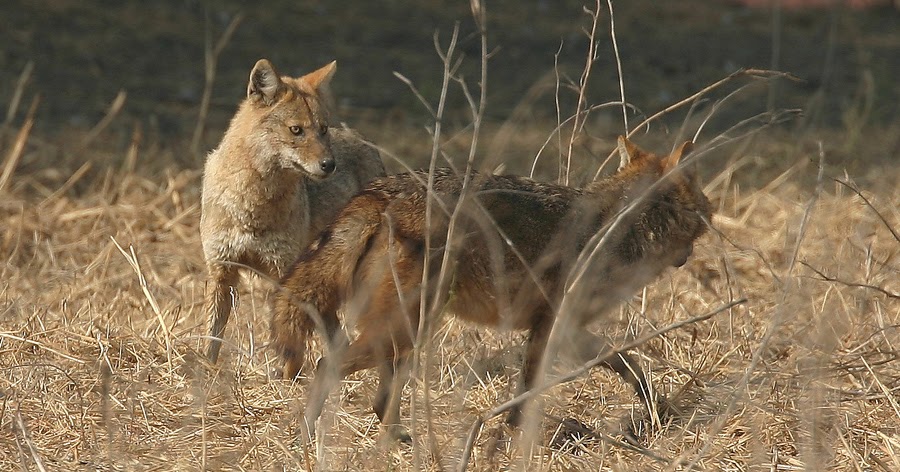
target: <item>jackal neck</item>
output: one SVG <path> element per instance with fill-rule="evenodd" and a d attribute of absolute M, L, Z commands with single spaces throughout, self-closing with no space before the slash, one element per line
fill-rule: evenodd
<path fill-rule="evenodd" d="M 304 214 L 308 213 L 308 203 L 305 199 L 307 182 L 302 174 L 286 170 L 279 166 L 276 152 L 253 135 L 237 134 L 224 137 L 214 159 L 210 159 L 207 171 L 210 175 L 204 178 L 210 182 L 216 182 L 215 186 L 225 199 L 234 217 L 243 220 L 243 224 L 258 228 L 264 228 L 284 225 L 278 221 L 293 217 L 298 211 Z"/>

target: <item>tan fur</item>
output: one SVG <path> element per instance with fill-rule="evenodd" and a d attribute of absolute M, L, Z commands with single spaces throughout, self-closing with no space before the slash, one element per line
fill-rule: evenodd
<path fill-rule="evenodd" d="M 217 360 L 223 334 L 237 294 L 239 263 L 278 280 L 307 245 L 334 217 L 345 203 L 372 178 L 386 174 L 377 151 L 363 143 L 361 136 L 350 130 L 329 128 L 328 110 L 322 103 L 322 93 L 335 70 L 335 62 L 300 78 L 280 77 L 270 62 L 264 59 L 258 62 L 250 74 L 247 97 L 239 107 L 218 148 L 209 154 L 204 171 L 202 189 L 201 239 L 209 273 L 207 304 L 210 322 L 210 340 L 208 356 L 213 363 Z"/>
<path fill-rule="evenodd" d="M 438 270 L 444 250 L 453 250 L 450 290 L 435 289 L 438 273 L 429 274 L 429 299 L 457 316 L 483 325 L 530 330 L 520 392 L 531 388 L 552 327 L 561 306 L 569 328 L 563 340 L 579 341 L 587 331 L 583 328 L 654 279 L 668 267 L 682 265 L 690 255 L 694 241 L 705 232 L 711 209 L 693 171 L 678 166 L 679 160 L 691 150 L 691 142 L 662 158 L 643 151 L 621 137 L 622 165 L 615 175 L 578 189 L 514 176 L 472 175 L 474 198 L 461 202 L 462 178 L 446 168 L 437 170 L 434 177 L 435 202 L 430 226 L 425 225 L 428 175 L 424 172 L 401 174 L 377 179 L 349 202 L 312 251 L 305 254 L 282 283 L 283 290 L 273 298 L 272 345 L 284 357 L 284 377 L 293 378 L 301 368 L 308 335 L 317 324 L 323 324 L 337 351 L 339 327 L 336 311 L 344 304 L 347 317 L 355 319 L 359 336 L 346 349 L 338 361 L 320 365 L 320 370 L 329 365 L 342 377 L 358 370 L 379 366 L 382 378 L 374 410 L 386 425 L 395 425 L 398 413 L 394 390 L 389 388 L 394 368 L 401 365 L 412 347 L 418 327 L 420 288 L 425 257 L 430 258 L 432 270 Z M 647 380 L 637 363 L 623 353 L 606 364 L 621 375 L 647 404 L 656 403 Z M 312 386 L 306 420 L 311 425 L 319 414 L 331 381 L 320 373 Z M 462 204 L 455 240 L 447 241 L 448 212 Z M 599 338 L 588 342 L 590 358 L 607 348 Z M 594 251 L 579 282 L 570 290 L 567 285 Z M 519 422 L 520 410 L 512 411 L 508 422 Z M 430 238 L 431 254 L 425 254 L 426 238 Z"/>

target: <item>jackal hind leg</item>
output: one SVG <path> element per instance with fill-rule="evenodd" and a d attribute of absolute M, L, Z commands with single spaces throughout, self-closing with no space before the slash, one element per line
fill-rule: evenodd
<path fill-rule="evenodd" d="M 400 403 L 402 390 L 408 379 L 409 368 L 408 363 L 408 356 L 402 356 L 393 361 L 383 362 L 379 369 L 379 383 L 373 404 L 373 410 L 386 430 L 390 439 L 405 442 L 411 442 L 411 436 L 407 429 L 400 424 Z"/>
<path fill-rule="evenodd" d="M 386 425 L 389 433 L 396 439 L 406 440 L 409 435 L 399 424 L 399 395 L 403 385 L 403 377 L 394 375 L 396 371 L 405 371 L 406 357 L 412 349 L 418 311 L 418 294 L 415 290 L 421 277 L 421 272 L 407 266 L 396 271 L 385 271 L 374 286 L 367 304 L 357 321 L 358 337 L 343 349 L 331 349 L 328 356 L 320 360 L 310 397 L 305 414 L 306 424 L 311 426 L 320 416 L 329 392 L 345 377 L 357 371 L 376 367 L 380 369 L 381 382 L 376 397 L 375 410 L 380 419 L 388 421 Z M 399 295 L 402 291 L 405 300 L 413 300 L 407 310 L 402 310 Z M 400 290 L 394 282 L 395 274 L 400 282 Z M 342 337 L 336 334 L 337 340 Z"/>
<path fill-rule="evenodd" d="M 548 342 L 552 326 L 552 320 L 548 317 L 537 317 L 529 333 L 526 343 L 526 351 L 519 384 L 517 388 L 517 396 L 530 391 L 534 386 L 544 351 Z M 510 410 L 506 420 L 507 424 L 512 427 L 517 427 L 521 425 L 527 401 L 523 401 Z"/>

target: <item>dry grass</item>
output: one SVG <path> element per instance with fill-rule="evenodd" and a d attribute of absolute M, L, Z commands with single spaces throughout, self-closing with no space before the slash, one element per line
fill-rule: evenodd
<path fill-rule="evenodd" d="M 566 445 L 552 439 L 560 417 L 573 417 L 614 437 L 619 419 L 640 408 L 620 380 L 599 369 L 542 396 L 546 415 L 539 430 L 540 446 L 526 453 L 494 419 L 477 438 L 471 466 L 475 471 L 526 463 L 539 469 L 672 469 L 680 462 L 693 462 L 701 469 L 746 470 L 752 466 L 776 469 L 892 470 L 900 466 L 900 368 L 896 358 L 900 320 L 899 242 L 886 226 L 898 227 L 900 202 L 896 171 L 890 171 L 861 189 L 871 206 L 848 187 L 828 180 L 808 212 L 809 222 L 797 243 L 811 190 L 796 181 L 816 171 L 808 156 L 798 156 L 799 164 L 758 191 L 745 191 L 724 172 L 711 181 L 708 191 L 720 208 L 713 221 L 717 232 L 702 238 L 688 267 L 668 272 L 648 290 L 646 300 L 635 299 L 609 327 L 621 339 L 706 312 L 741 296 L 750 301 L 710 320 L 664 335 L 640 350 L 659 387 L 677 399 L 685 415 L 646 437 L 647 455 L 595 439 Z M 4 470 L 107 469 L 161 470 L 224 469 L 248 470 L 303 469 L 316 455 L 294 442 L 306 386 L 267 380 L 272 357 L 267 348 L 266 283 L 254 283 L 255 292 L 241 301 L 221 370 L 205 376 L 199 354 L 205 330 L 202 309 L 204 275 L 198 237 L 198 171 L 170 169 L 152 177 L 125 170 L 94 173 L 76 184 L 44 171 L 16 174 L 0 200 L 0 253 L 5 261 L 0 271 L 0 402 L 0 463 Z M 454 466 L 473 419 L 511 397 L 520 361 L 521 334 L 483 332 L 453 321 L 441 326 L 432 341 L 430 378 L 431 414 L 439 457 L 428 454 L 423 423 L 416 425 L 425 468 Z M 364 372 L 347 380 L 330 401 L 321 453 L 328 469 L 413 468 L 414 447 L 379 445 L 378 423 L 369 410 L 375 373 Z M 79 189 L 60 192 L 49 182 Z M 790 269 L 795 246 L 799 263 Z M 32 145 L 30 153 L 50 152 Z"/>

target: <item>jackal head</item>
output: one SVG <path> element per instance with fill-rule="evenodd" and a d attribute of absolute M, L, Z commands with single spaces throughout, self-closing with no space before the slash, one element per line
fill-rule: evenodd
<path fill-rule="evenodd" d="M 327 87 L 336 69 L 336 61 L 299 78 L 279 76 L 271 62 L 262 58 L 256 64 L 250 74 L 247 92 L 247 106 L 256 111 L 255 138 L 265 140 L 265 145 L 281 167 L 303 173 L 317 179 L 325 178 L 335 170 L 335 161 L 332 153 L 328 132 L 329 118 L 324 96 L 327 92 Z"/>
<path fill-rule="evenodd" d="M 620 158 L 620 165 L 615 177 L 631 184 L 632 193 L 651 192 L 646 196 L 651 202 L 644 216 L 643 224 L 650 240 L 658 242 L 649 248 L 650 255 L 665 265 L 678 267 L 684 264 L 692 253 L 694 241 L 705 233 L 711 220 L 711 206 L 699 181 L 695 162 L 685 162 L 693 147 L 693 142 L 687 141 L 666 156 L 661 157 L 643 150 L 621 135 L 618 140 L 618 151 Z"/>

